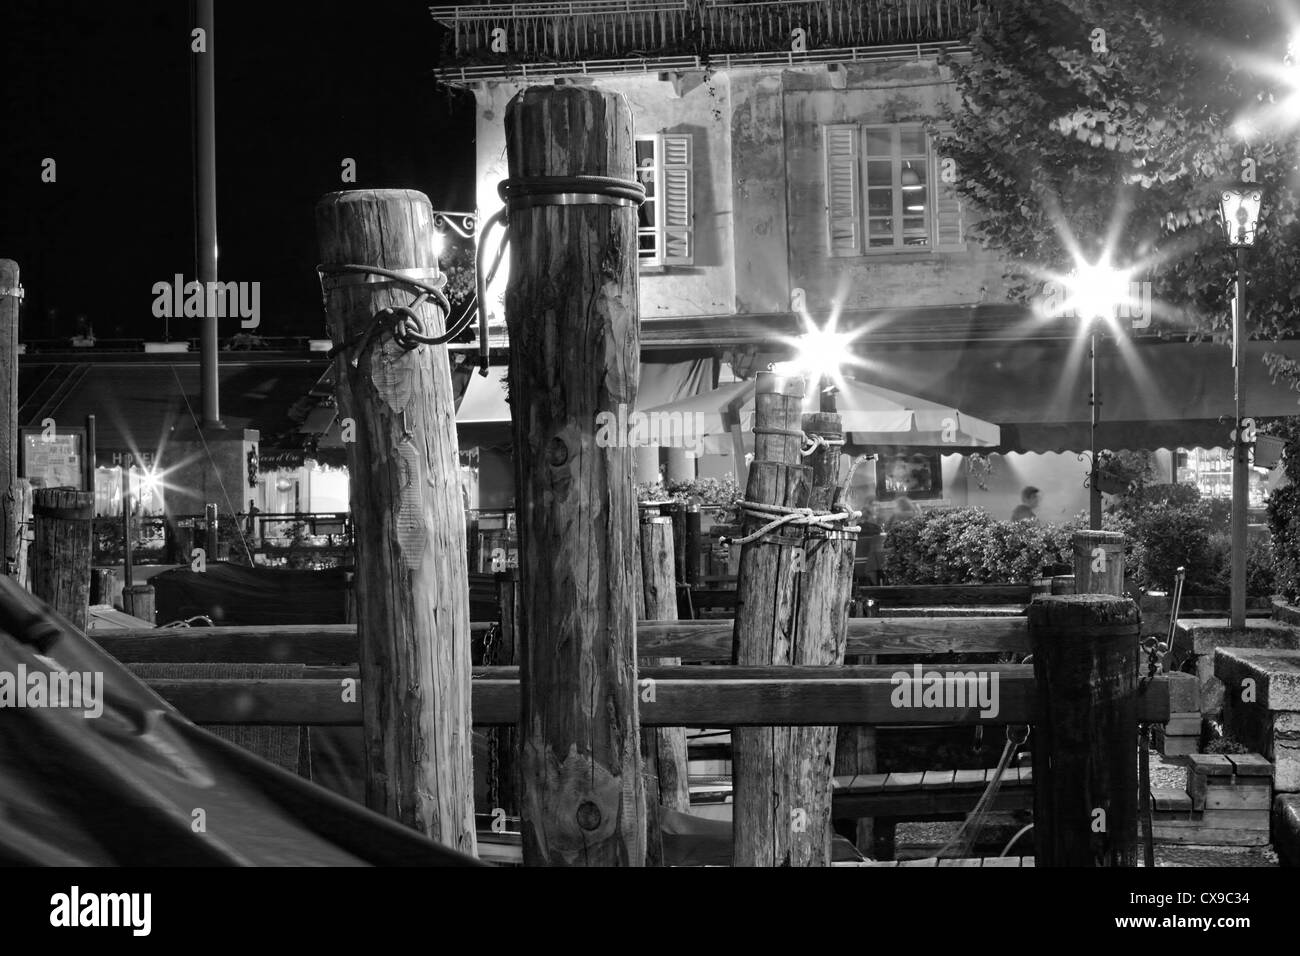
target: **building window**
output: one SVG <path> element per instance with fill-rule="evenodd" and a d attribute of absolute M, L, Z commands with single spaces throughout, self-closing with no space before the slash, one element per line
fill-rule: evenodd
<path fill-rule="evenodd" d="M 635 138 L 637 176 L 646 189 L 646 200 L 639 209 L 639 255 L 641 264 L 646 266 L 689 265 L 693 263 L 693 197 L 692 138 L 687 134 L 657 134 Z"/>
<path fill-rule="evenodd" d="M 868 126 L 844 124 L 824 128 L 829 249 L 832 256 L 857 256 L 870 253 L 902 251 L 957 251 L 965 249 L 962 206 L 954 185 L 940 180 L 941 162 L 925 129 L 918 125 Z"/>

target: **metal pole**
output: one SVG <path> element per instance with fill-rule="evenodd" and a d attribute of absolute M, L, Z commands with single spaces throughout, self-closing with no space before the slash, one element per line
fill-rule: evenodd
<path fill-rule="evenodd" d="M 1233 330 L 1233 369 L 1235 420 L 1233 452 L 1230 572 L 1230 624 L 1233 629 L 1245 629 L 1246 592 L 1246 551 L 1249 484 L 1248 448 L 1243 431 L 1240 387 L 1241 357 L 1245 342 L 1246 288 L 1245 247 L 1237 247 L 1237 298 Z"/>
<path fill-rule="evenodd" d="M 124 561 L 123 580 L 124 588 L 128 590 L 133 586 L 133 535 L 131 511 L 131 465 L 128 457 L 128 463 L 120 467 L 122 487 L 123 527 L 124 539 Z"/>
<path fill-rule="evenodd" d="M 195 0 L 195 25 L 205 32 L 205 52 L 191 54 L 195 57 L 195 159 L 197 278 L 206 290 L 209 282 L 216 282 L 218 257 L 216 210 L 216 187 L 214 47 L 214 0 Z M 205 307 L 202 323 L 200 351 L 202 411 L 203 427 L 221 427 L 219 407 L 217 316 Z"/>
<path fill-rule="evenodd" d="M 94 493 L 96 489 L 96 480 L 97 458 L 96 453 L 97 439 L 96 418 L 94 414 L 86 415 L 86 438 L 84 463 L 85 481 L 84 490 Z"/>
<path fill-rule="evenodd" d="M 1100 490 L 1098 486 L 1099 472 L 1097 441 L 1097 434 L 1100 400 L 1098 384 L 1097 348 L 1098 334 L 1094 325 L 1090 333 L 1090 350 L 1091 386 L 1090 399 L 1091 421 L 1090 431 L 1091 467 L 1089 482 L 1089 530 L 1100 530 L 1102 518 L 1101 509 L 1102 502 Z"/>

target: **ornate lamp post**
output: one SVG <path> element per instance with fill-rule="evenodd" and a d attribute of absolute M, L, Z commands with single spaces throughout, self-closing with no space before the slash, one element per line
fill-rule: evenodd
<path fill-rule="evenodd" d="M 1248 446 L 1242 425 L 1242 413 L 1240 389 L 1241 367 L 1241 353 L 1245 340 L 1246 288 L 1246 250 L 1254 245 L 1263 192 L 1257 188 L 1246 189 L 1234 187 L 1223 190 L 1221 197 L 1221 210 L 1227 244 L 1236 250 L 1237 264 L 1235 307 L 1233 311 L 1233 351 L 1232 355 L 1235 413 L 1235 426 L 1233 432 L 1233 451 L 1231 540 L 1230 624 L 1233 629 L 1245 628 L 1247 514 L 1249 494 L 1249 477 Z"/>

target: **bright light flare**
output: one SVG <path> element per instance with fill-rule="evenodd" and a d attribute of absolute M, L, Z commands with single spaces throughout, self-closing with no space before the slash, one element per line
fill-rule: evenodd
<path fill-rule="evenodd" d="M 830 383 L 841 389 L 847 384 L 841 366 L 866 364 L 852 353 L 851 346 L 864 332 L 865 328 L 848 331 L 838 331 L 838 308 L 829 315 L 825 327 L 819 327 L 807 313 L 800 313 L 806 330 L 797 337 L 780 337 L 780 342 L 795 349 L 795 356 L 789 361 L 774 364 L 773 371 L 804 376 L 814 382 Z"/>
<path fill-rule="evenodd" d="M 431 241 L 433 254 L 435 258 L 440 258 L 444 252 L 446 241 L 444 233 L 436 229 L 433 231 Z"/>
<path fill-rule="evenodd" d="M 1100 318 L 1112 322 L 1121 311 L 1126 311 L 1131 301 L 1131 287 L 1133 271 L 1116 268 L 1106 258 L 1095 263 L 1079 262 L 1066 283 L 1070 293 L 1067 303 L 1078 317 L 1085 322 Z"/>

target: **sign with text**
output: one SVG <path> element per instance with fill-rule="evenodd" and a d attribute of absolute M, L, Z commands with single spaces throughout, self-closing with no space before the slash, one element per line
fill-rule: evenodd
<path fill-rule="evenodd" d="M 84 429 L 33 428 L 21 428 L 22 475 L 38 488 L 66 487 L 84 490 L 86 436 Z"/>

